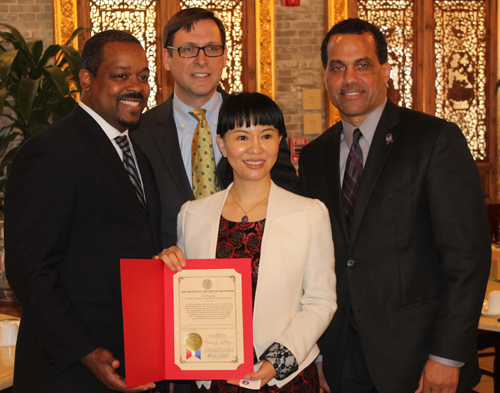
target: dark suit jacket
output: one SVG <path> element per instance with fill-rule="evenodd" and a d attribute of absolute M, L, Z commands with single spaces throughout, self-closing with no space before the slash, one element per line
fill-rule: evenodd
<path fill-rule="evenodd" d="M 98 347 L 107 348 L 122 363 L 118 373 L 124 375 L 124 359 L 120 275 L 120 258 L 150 258 L 160 250 L 159 225 L 159 198 L 150 164 L 138 147 L 134 147 L 144 186 L 148 207 L 148 214 L 141 208 L 131 182 L 112 143 L 96 122 L 78 105 L 69 116 L 39 132 L 25 144 L 14 159 L 9 177 L 5 201 L 5 237 L 7 277 L 23 310 L 16 352 L 14 386 L 15 392 L 109 392 L 79 361 Z"/>
<path fill-rule="evenodd" d="M 399 107 L 388 101 L 375 133 L 367 159 L 357 197 L 350 237 L 344 219 L 339 168 L 339 154 L 342 123 L 336 124 L 302 150 L 300 158 L 300 173 L 302 189 L 305 195 L 323 200 L 330 212 L 336 259 L 338 310 L 320 342 L 326 376 L 333 392 L 337 393 L 350 311 L 352 311 L 371 377 L 378 391 L 386 393 L 415 392 L 424 362 L 430 354 L 466 363 L 460 373 L 459 392 L 475 385 L 480 380 L 475 343 L 478 320 L 484 296 L 491 258 L 491 249 L 486 211 L 477 168 L 461 131 L 456 125 L 435 117 Z M 386 143 L 387 134 L 392 134 L 392 142 Z"/>
<path fill-rule="evenodd" d="M 195 200 L 183 163 L 173 111 L 172 95 L 168 100 L 145 113 L 141 120 L 140 127 L 131 133 L 132 138 L 141 147 L 153 166 L 161 200 L 161 232 L 162 246 L 166 248 L 176 244 L 177 238 L 177 216 L 182 205 L 189 200 Z M 299 181 L 294 168 L 290 161 L 290 153 L 286 141 L 286 135 L 284 135 L 280 147 L 278 159 L 271 173 L 273 181 L 279 186 L 292 192 L 299 193 Z M 224 99 L 228 94 L 219 88 L 217 89 Z"/>

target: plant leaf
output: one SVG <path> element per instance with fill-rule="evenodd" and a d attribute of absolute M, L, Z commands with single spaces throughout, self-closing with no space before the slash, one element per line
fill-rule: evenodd
<path fill-rule="evenodd" d="M 65 96 L 69 95 L 69 83 L 68 78 L 64 71 L 62 71 L 60 67 L 54 66 L 44 68 L 47 70 L 55 84 L 59 92 L 64 96 Z"/>
<path fill-rule="evenodd" d="M 24 77 L 22 77 L 19 85 L 16 102 L 18 106 L 23 118 L 26 123 L 29 123 L 30 116 L 35 95 L 40 83 L 40 78 L 34 80 Z"/>
<path fill-rule="evenodd" d="M 11 70 L 12 65 L 18 53 L 18 50 L 14 50 L 16 51 L 6 52 L 0 53 L 0 81 L 4 84 L 6 84 L 7 78 Z"/>
<path fill-rule="evenodd" d="M 0 33 L 1 36 L 6 39 L 10 42 L 15 43 L 15 42 L 23 49 L 27 51 L 28 51 L 28 47 L 21 33 L 13 26 L 8 24 L 2 23 L 0 23 L 0 26 L 3 26 L 7 28 L 11 31 L 11 37 L 7 38 L 8 34 L 5 33 L 3 34 Z"/>
<path fill-rule="evenodd" d="M 40 68 L 40 69 L 46 65 L 49 59 L 57 55 L 57 53 L 61 50 L 61 46 L 59 45 L 50 45 L 45 51 L 42 58 L 41 59 L 38 64 L 38 68 Z"/>
<path fill-rule="evenodd" d="M 67 113 L 62 104 L 57 104 L 59 105 L 53 105 L 50 107 L 51 113 L 51 118 L 52 122 L 55 122 L 67 116 Z"/>
<path fill-rule="evenodd" d="M 25 137 L 31 137 L 33 133 L 32 131 L 33 129 L 37 130 L 41 130 L 49 125 L 49 121 L 48 117 L 50 113 L 49 109 L 45 114 L 45 110 L 41 108 L 34 108 L 32 111 L 30 121 L 30 126 L 29 133 L 25 131 Z"/>
<path fill-rule="evenodd" d="M 80 27 L 76 29 L 75 29 L 71 36 L 65 44 L 67 46 L 72 42 L 75 37 L 81 34 L 86 31 L 92 31 L 92 28 Z"/>
<path fill-rule="evenodd" d="M 79 92 L 81 92 L 81 87 L 79 81 L 79 77 L 81 57 L 78 51 L 73 48 L 74 47 L 68 46 L 64 46 L 61 48 L 65 56 L 65 59 L 68 63 L 70 69 L 73 76 L 73 80 L 75 83 Z"/>
<path fill-rule="evenodd" d="M 5 127 L 2 129 L 0 143 L 0 155 L 3 155 L 11 142 L 21 135 L 19 132 L 12 132 L 13 126 L 8 126 L 10 127 Z"/>
<path fill-rule="evenodd" d="M 14 125 L 12 124 L 10 124 L 5 126 L 0 129 L 0 138 L 4 138 L 8 136 L 13 128 L 14 128 Z M 1 151 L 0 154 L 1 156 Z"/>
<path fill-rule="evenodd" d="M 67 116 L 73 109 L 77 102 L 70 96 L 62 97 L 59 95 L 53 95 L 49 101 L 46 101 L 46 105 L 45 108 L 50 111 L 50 119 L 51 123 L 55 122 Z"/>
<path fill-rule="evenodd" d="M 32 41 L 27 43 L 28 47 L 33 58 L 35 64 L 38 63 L 43 52 L 43 43 L 40 39 L 36 41 Z"/>
<path fill-rule="evenodd" d="M 5 168 L 10 164 L 15 155 L 18 151 L 23 141 L 19 144 L 19 145 L 14 147 L 10 150 L 3 156 L 1 161 L 0 164 L 0 172 L 4 173 Z"/>
<path fill-rule="evenodd" d="M 0 116 L 3 112 L 3 111 L 5 100 L 7 96 L 7 92 L 8 94 L 7 88 L 4 88 L 0 89 Z"/>
<path fill-rule="evenodd" d="M 5 195 L 7 179 L 7 175 L 5 174 L 1 176 L 0 177 L 0 192 L 4 194 Z M 3 206 L 3 202 L 2 200 L 2 204 Z"/>
<path fill-rule="evenodd" d="M 19 123 L 15 122 L 7 126 L 2 127 L 0 131 L 1 138 L 0 149 L 0 157 L 4 157 L 5 151 L 9 149 L 9 144 L 17 138 L 22 138 L 23 134 L 19 132 L 17 127 Z"/>

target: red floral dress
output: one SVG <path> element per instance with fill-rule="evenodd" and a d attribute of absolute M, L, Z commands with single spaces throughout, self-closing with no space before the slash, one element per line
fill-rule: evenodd
<path fill-rule="evenodd" d="M 254 302 L 257 282 L 260 258 L 261 243 L 265 224 L 265 219 L 257 222 L 233 222 L 221 217 L 219 229 L 216 258 L 251 258 L 252 262 L 252 298 Z M 269 393 L 279 392 L 300 393 L 310 393 L 319 392 L 319 379 L 316 367 L 314 362 L 303 370 L 291 381 L 282 387 L 266 385 L 258 391 Z M 192 392 L 233 393 L 249 393 L 257 391 L 239 387 L 234 385 L 228 384 L 224 381 L 217 380 L 212 382 L 209 390 L 204 387 L 198 389 L 195 382 L 192 385 Z M 254 362 L 258 362 L 254 352 Z"/>

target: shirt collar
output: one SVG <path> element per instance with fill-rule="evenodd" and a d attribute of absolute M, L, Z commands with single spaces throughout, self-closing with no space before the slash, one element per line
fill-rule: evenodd
<path fill-rule="evenodd" d="M 367 141 L 369 145 L 371 145 L 375 132 L 387 102 L 387 96 L 383 103 L 377 108 L 362 122 L 360 126 L 355 126 L 343 120 L 342 119 L 343 131 L 343 135 L 349 148 L 351 146 L 352 136 L 355 129 L 359 128 L 363 136 Z"/>
<path fill-rule="evenodd" d="M 107 122 L 98 114 L 92 109 L 81 101 L 78 103 L 80 107 L 86 111 L 100 126 L 110 140 L 114 140 L 117 136 L 126 135 L 128 136 L 128 130 L 121 132 L 112 126 Z"/>
<path fill-rule="evenodd" d="M 199 109 L 190 106 L 181 101 L 181 100 L 174 91 L 173 107 L 176 112 L 177 118 L 180 124 L 184 124 L 190 121 L 197 121 L 189 112 L 194 109 Z M 212 96 L 201 108 L 206 110 L 205 118 L 210 122 L 217 125 L 218 115 L 218 111 L 217 109 L 222 101 L 222 97 L 220 93 L 216 91 Z"/>

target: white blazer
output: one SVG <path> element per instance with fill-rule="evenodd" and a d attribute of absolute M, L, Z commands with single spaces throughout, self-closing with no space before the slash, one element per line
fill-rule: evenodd
<path fill-rule="evenodd" d="M 298 370 L 282 381 L 272 379 L 269 384 L 281 387 L 291 380 L 317 357 L 319 350 L 316 343 L 329 324 L 337 307 L 336 300 L 336 279 L 334 271 L 334 252 L 329 215 L 325 205 L 318 200 L 302 197 L 289 192 L 272 183 L 269 198 L 265 225 L 262 242 L 258 279 L 254 303 L 253 325 L 254 333 L 254 348 L 258 359 L 273 342 L 278 342 L 287 347 L 294 355 L 299 366 Z M 220 218 L 231 184 L 227 189 L 205 198 L 186 202 L 182 207 L 178 217 L 178 246 L 188 259 L 215 258 Z"/>

